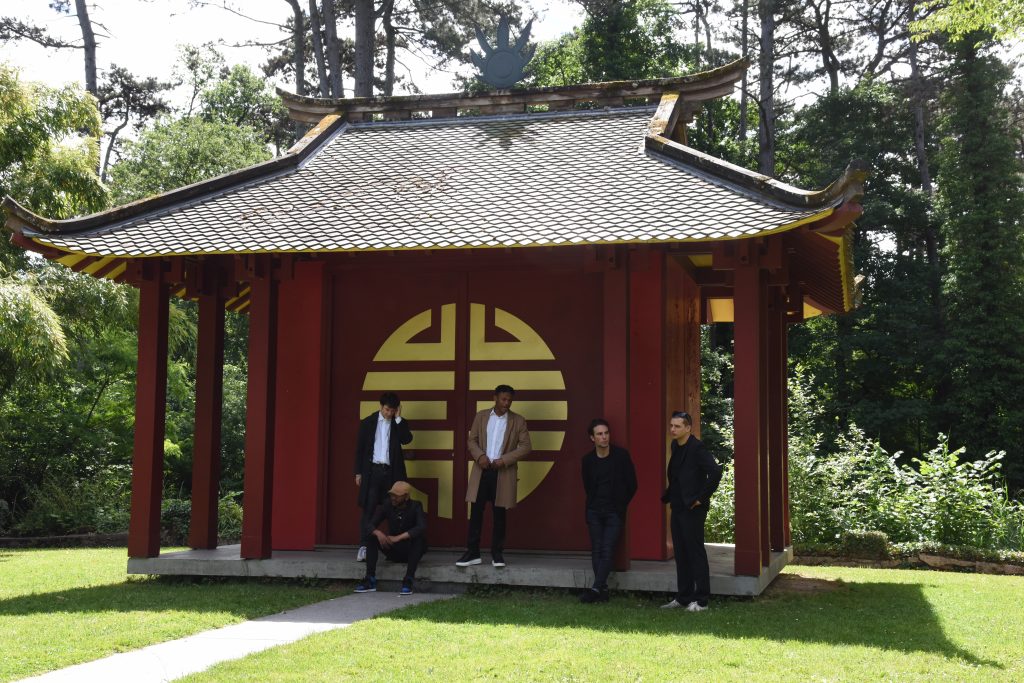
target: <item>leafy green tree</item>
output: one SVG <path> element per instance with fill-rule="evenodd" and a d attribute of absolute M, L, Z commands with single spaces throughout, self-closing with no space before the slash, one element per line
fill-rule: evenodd
<path fill-rule="evenodd" d="M 666 77 L 680 75 L 688 71 L 700 47 L 686 45 L 677 36 L 681 16 L 675 8 L 663 0 L 623 0 L 601 4 L 600 11 L 591 11 L 582 25 L 572 33 L 540 46 L 530 68 L 534 85 L 549 86 L 577 83 Z"/>
<path fill-rule="evenodd" d="M 796 113 L 793 129 L 780 137 L 780 163 L 789 170 L 787 179 L 806 187 L 822 187 L 838 176 L 852 158 L 866 159 L 872 172 L 867 183 L 863 215 L 854 234 L 857 272 L 864 275 L 861 305 L 848 315 L 813 319 L 790 330 L 791 357 L 797 366 L 814 378 L 810 391 L 826 409 L 819 414 L 818 431 L 826 436 L 826 443 L 834 443 L 852 420 L 893 449 L 920 452 L 939 426 L 932 401 L 943 369 L 934 364 L 939 339 L 933 308 L 921 303 L 928 302 L 930 269 L 924 244 L 924 228 L 928 221 L 929 200 L 916 185 L 919 181 L 907 98 L 900 90 L 878 83 L 865 82 L 853 89 L 841 89 Z"/>
<path fill-rule="evenodd" d="M 55 218 L 65 218 L 102 209 L 107 205 L 108 195 L 95 173 L 100 125 L 95 100 L 76 86 L 53 88 L 21 81 L 18 72 L 0 63 L 0 196 L 6 193 L 36 212 Z M 24 256 L 20 249 L 16 252 L 4 242 L 0 249 L 0 265 L 12 266 L 24 264 Z"/>
<path fill-rule="evenodd" d="M 273 145 L 278 154 L 292 142 L 292 134 L 287 111 L 280 99 L 274 93 L 270 92 L 264 79 L 255 75 L 246 65 L 235 65 L 221 78 L 200 94 L 200 116 L 209 121 L 235 126 L 253 128 L 263 136 L 264 143 Z"/>
<path fill-rule="evenodd" d="M 976 39 L 989 34 L 997 40 L 1005 40 L 1019 37 L 1024 31 L 1024 0 L 930 0 L 921 4 L 923 8 L 935 11 L 913 24 L 912 28 L 918 36 L 937 34 L 944 34 L 957 41 L 965 39 Z"/>
<path fill-rule="evenodd" d="M 978 45 L 984 37 L 974 34 L 950 46 L 953 59 L 948 87 L 942 95 L 943 115 L 939 123 L 942 136 L 939 158 L 938 193 L 946 269 L 944 288 L 949 322 L 942 362 L 950 371 L 951 390 L 944 414 L 953 444 L 969 444 L 972 451 L 1007 450 L 1006 472 L 1016 486 L 1024 485 L 1024 329 L 1024 197 L 1019 160 L 1015 158 L 1014 140 L 1008 129 L 1003 90 L 1010 74 L 1005 65 Z"/>
<path fill-rule="evenodd" d="M 192 117 L 177 120 L 165 119 L 143 132 L 137 140 L 125 144 L 124 158 L 111 170 L 111 187 L 117 203 L 125 203 L 187 185 L 263 161 L 271 157 L 261 134 L 252 128 Z"/>

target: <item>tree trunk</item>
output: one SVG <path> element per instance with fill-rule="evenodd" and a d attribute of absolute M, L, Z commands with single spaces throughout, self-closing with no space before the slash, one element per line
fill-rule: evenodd
<path fill-rule="evenodd" d="M 344 96 L 342 80 L 341 55 L 340 53 L 341 47 L 337 32 L 337 18 L 334 0 L 323 0 L 323 19 L 326 42 L 325 48 L 329 72 L 329 84 L 330 96 L 339 98 Z"/>
<path fill-rule="evenodd" d="M 393 23 L 394 0 L 385 0 L 382 9 L 382 22 L 385 35 L 386 53 L 383 95 L 392 97 L 394 89 L 396 54 L 397 31 Z"/>
<path fill-rule="evenodd" d="M 775 6 L 774 0 L 758 0 L 758 11 L 761 27 L 759 65 L 759 106 L 760 112 L 759 121 L 759 171 L 766 176 L 774 176 L 775 160 L 775 139 L 774 92 L 773 75 L 775 20 L 774 12 Z"/>
<path fill-rule="evenodd" d="M 747 93 L 748 83 L 747 76 L 748 70 L 744 69 L 741 83 L 740 100 L 740 111 L 739 134 L 740 140 L 746 140 L 747 132 L 748 92 Z M 748 54 L 748 19 L 749 13 L 748 0 L 740 0 L 741 14 L 741 57 L 747 58 Z"/>
<path fill-rule="evenodd" d="M 830 31 L 831 7 L 831 0 L 824 0 L 822 4 L 826 7 L 823 12 L 820 5 L 811 2 L 811 8 L 814 13 L 819 50 L 824 71 L 828 74 L 830 84 L 829 93 L 833 95 L 837 94 L 839 89 L 839 73 L 841 64 L 834 50 L 834 41 Z"/>
<path fill-rule="evenodd" d="M 312 49 L 316 63 L 319 82 L 318 89 L 321 97 L 330 97 L 330 90 L 325 55 L 322 37 L 322 24 L 319 9 L 316 0 L 309 0 L 309 12 Z"/>
<path fill-rule="evenodd" d="M 120 132 L 128 125 L 129 121 L 127 116 L 124 121 L 117 126 L 110 134 L 108 143 L 100 171 L 100 178 L 102 182 L 107 183 L 107 172 L 109 165 L 113 147 Z"/>
<path fill-rule="evenodd" d="M 293 26 L 293 39 L 295 82 L 295 91 L 297 95 L 306 95 L 304 77 L 306 44 L 305 46 L 306 31 L 304 15 L 298 0 L 286 0 L 293 10 L 294 21 Z"/>
<path fill-rule="evenodd" d="M 75 0 L 76 11 L 82 34 L 83 41 L 86 90 L 95 96 L 98 92 L 96 58 L 96 40 L 91 21 L 88 14 L 88 8 L 85 0 Z"/>
<path fill-rule="evenodd" d="M 374 0 L 355 0 L 354 4 L 355 14 L 355 80 L 354 93 L 356 97 L 372 97 L 373 91 L 374 19 Z"/>

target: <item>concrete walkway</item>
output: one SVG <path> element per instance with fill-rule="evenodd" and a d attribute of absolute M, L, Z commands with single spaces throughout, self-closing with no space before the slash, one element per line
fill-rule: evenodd
<path fill-rule="evenodd" d="M 220 662 L 239 658 L 276 646 L 293 642 L 312 634 L 346 627 L 358 621 L 407 606 L 454 597 L 450 594 L 425 593 L 401 598 L 392 591 L 344 596 L 245 622 L 85 663 L 31 678 L 25 681 L 70 682 L 101 681 L 105 683 L 161 683 L 204 670 Z"/>

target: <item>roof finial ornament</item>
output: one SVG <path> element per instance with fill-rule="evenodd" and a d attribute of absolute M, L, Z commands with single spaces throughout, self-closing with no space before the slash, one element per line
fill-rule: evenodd
<path fill-rule="evenodd" d="M 490 85 L 498 89 L 509 88 L 523 78 L 525 67 L 534 55 L 536 45 L 527 45 L 532 25 L 531 19 L 520 33 L 514 45 L 510 45 L 510 22 L 507 15 L 501 15 L 498 25 L 497 45 L 492 48 L 480 27 L 476 25 L 476 37 L 483 53 L 483 56 L 470 49 L 472 61 L 481 72 L 481 78 Z"/>

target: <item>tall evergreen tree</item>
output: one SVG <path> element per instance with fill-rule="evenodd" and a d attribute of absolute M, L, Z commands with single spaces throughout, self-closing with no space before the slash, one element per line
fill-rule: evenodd
<path fill-rule="evenodd" d="M 941 149 L 939 156 L 938 193 L 946 269 L 944 287 L 948 316 L 944 365 L 950 369 L 951 392 L 945 410 L 946 429 L 951 432 L 954 443 L 969 445 L 976 456 L 990 449 L 1007 449 L 1007 473 L 1017 487 L 1024 485 L 1024 329 L 1024 244 L 1022 238 L 1024 207 L 1020 164 L 1016 158 L 1013 138 L 1008 130 L 1003 90 L 1010 74 L 1006 66 L 979 45 L 983 37 L 976 34 L 949 45 L 953 56 L 948 87 L 942 96 Z"/>

